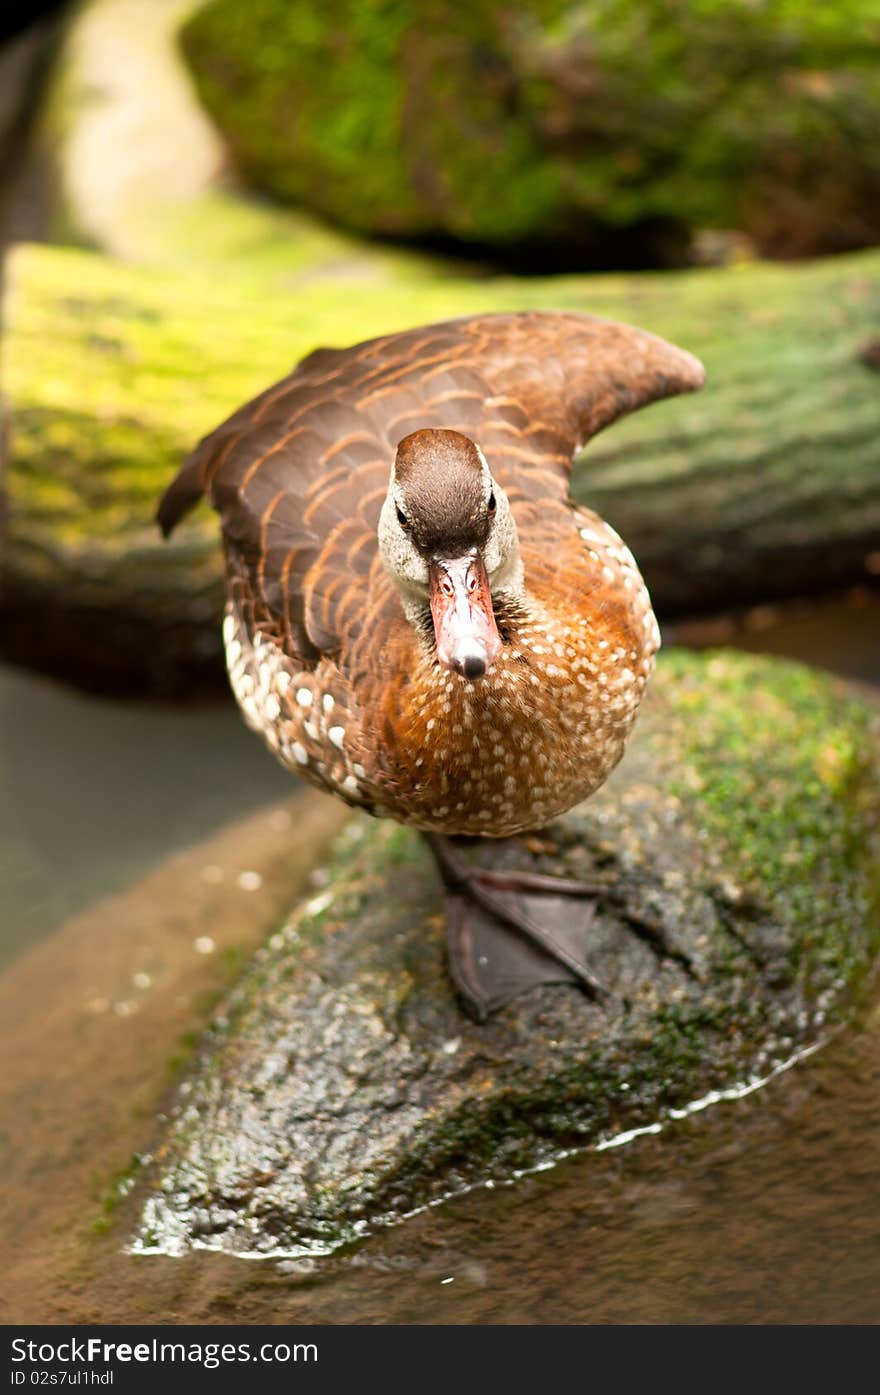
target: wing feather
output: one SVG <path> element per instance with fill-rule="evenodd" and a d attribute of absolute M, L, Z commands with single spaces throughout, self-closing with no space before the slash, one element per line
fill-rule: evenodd
<path fill-rule="evenodd" d="M 395 603 L 392 589 L 376 582 L 376 527 L 397 443 L 411 431 L 428 426 L 459 429 L 480 443 L 498 480 L 538 529 L 552 531 L 556 509 L 564 505 L 573 453 L 617 418 L 655 400 L 700 387 L 704 370 L 693 356 L 640 329 L 575 313 L 527 312 L 469 317 L 380 338 L 342 350 L 316 349 L 287 377 L 244 406 L 197 446 L 160 502 L 158 519 L 166 536 L 204 492 L 220 514 L 225 545 L 246 574 L 271 626 L 279 628 L 289 652 L 300 661 L 312 663 L 321 652 L 339 653 L 368 619 L 372 624 Z"/>

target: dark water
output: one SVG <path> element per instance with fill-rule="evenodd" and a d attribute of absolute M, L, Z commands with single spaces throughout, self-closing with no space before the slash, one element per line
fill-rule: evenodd
<path fill-rule="evenodd" d="M 880 1003 L 876 981 L 852 1022 L 813 1054 L 747 1097 L 717 1103 L 617 1148 L 572 1157 L 547 1172 L 452 1200 L 367 1241 L 357 1251 L 320 1260 L 251 1263 L 203 1253 L 176 1260 L 108 1254 L 103 1264 L 102 1320 L 125 1320 L 143 1296 L 150 1317 L 163 1302 L 173 1321 L 544 1323 L 880 1323 Z M 230 707 L 184 711 L 95 702 L 9 671 L 0 678 L 2 919 L 7 951 L 48 931 L 66 914 L 252 806 L 290 794 L 290 778 L 276 768 Z M 880 599 L 860 594 L 796 613 L 763 610 L 743 618 L 679 628 L 665 639 L 695 644 L 725 642 L 799 657 L 880 687 Z"/>
<path fill-rule="evenodd" d="M 745 612 L 729 616 L 670 625 L 664 628 L 664 641 L 694 648 L 728 645 L 754 652 L 792 658 L 830 671 L 848 679 L 880 688 L 880 589 L 859 586 L 844 595 L 827 599 L 756 606 Z"/>

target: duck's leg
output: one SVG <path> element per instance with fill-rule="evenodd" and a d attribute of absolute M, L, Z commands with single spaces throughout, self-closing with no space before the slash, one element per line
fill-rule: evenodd
<path fill-rule="evenodd" d="M 593 996 L 607 991 L 590 969 L 584 955 L 586 935 L 602 891 L 599 885 L 524 872 L 487 870 L 472 866 L 456 852 L 450 839 L 440 835 L 425 834 L 446 888 L 447 936 L 452 977 L 469 1008 L 479 1021 L 528 989 L 546 983 L 574 983 Z"/>

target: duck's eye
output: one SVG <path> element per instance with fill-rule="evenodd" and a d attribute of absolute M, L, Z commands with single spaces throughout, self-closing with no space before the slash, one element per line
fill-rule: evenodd
<path fill-rule="evenodd" d="M 399 507 L 396 507 L 397 518 L 400 524 L 403 529 L 408 529 L 410 525 L 407 517 Z"/>
<path fill-rule="evenodd" d="M 491 516 L 496 512 L 496 498 L 493 491 L 490 495 L 488 502 L 488 511 Z"/>

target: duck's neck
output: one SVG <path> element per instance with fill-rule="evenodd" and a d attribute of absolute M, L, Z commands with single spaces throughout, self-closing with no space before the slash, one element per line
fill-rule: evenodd
<path fill-rule="evenodd" d="M 505 640 L 501 656 L 484 677 L 475 683 L 440 668 L 426 638 L 418 647 L 410 682 L 398 697 L 391 765 L 399 791 L 396 797 L 414 826 L 473 835 L 501 836 L 537 826 L 592 792 L 618 758 L 631 715 L 624 700 L 618 709 L 616 692 L 603 703 L 597 668 L 590 655 L 592 635 L 585 622 L 570 624 L 536 604 L 503 604 L 500 597 L 495 615 Z"/>

